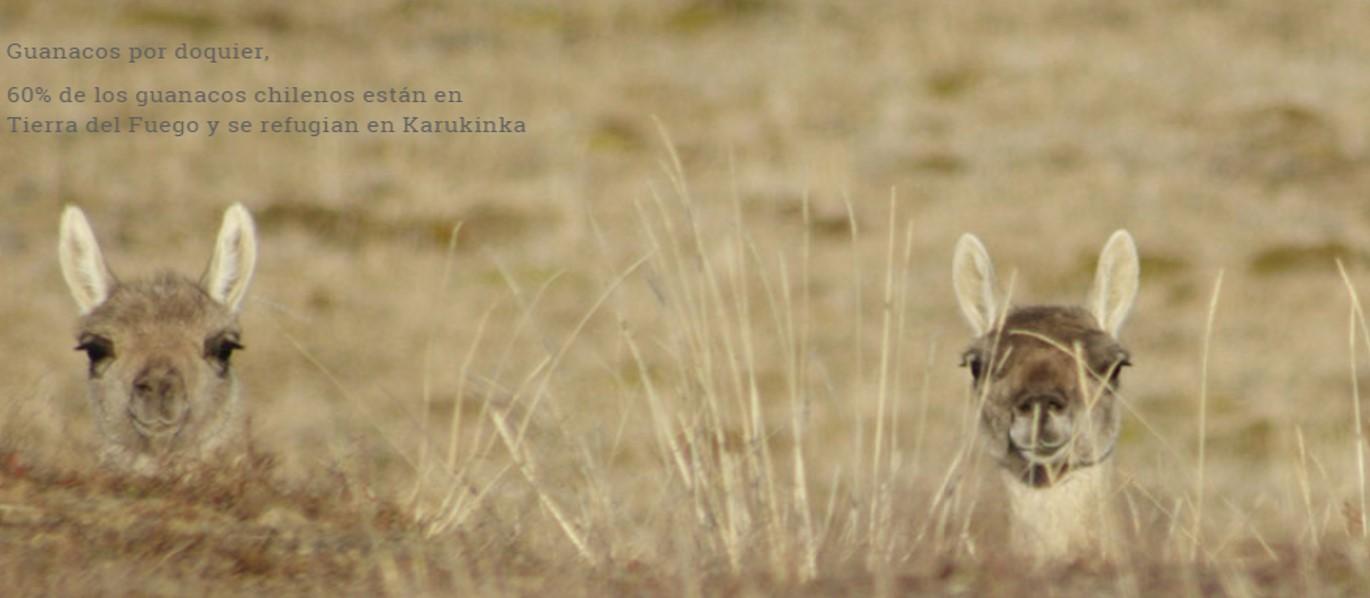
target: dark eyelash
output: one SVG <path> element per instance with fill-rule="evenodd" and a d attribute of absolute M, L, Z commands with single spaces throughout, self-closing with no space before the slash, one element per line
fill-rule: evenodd
<path fill-rule="evenodd" d="M 86 336 L 81 339 L 75 350 L 86 352 L 92 364 L 100 362 L 113 356 L 113 343 L 107 339 L 97 336 Z"/>
<path fill-rule="evenodd" d="M 983 373 L 983 360 L 977 352 L 972 351 L 965 353 L 962 357 L 961 367 L 968 367 L 971 371 L 972 376 L 974 380 L 978 381 L 981 377 Z"/>
<path fill-rule="evenodd" d="M 233 352 L 245 348 L 238 341 L 236 336 L 229 334 L 221 334 L 208 338 L 205 343 L 205 356 L 218 362 L 220 365 L 221 372 L 226 371 Z"/>

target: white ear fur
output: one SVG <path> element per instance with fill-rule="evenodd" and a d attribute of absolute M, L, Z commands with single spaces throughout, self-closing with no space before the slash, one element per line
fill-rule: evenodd
<path fill-rule="evenodd" d="M 255 229 L 250 214 L 241 204 L 235 203 L 225 211 L 212 257 L 202 282 L 210 297 L 224 305 L 231 311 L 237 312 L 246 293 L 255 267 L 256 253 Z"/>
<path fill-rule="evenodd" d="M 983 335 L 990 331 L 997 322 L 1004 306 L 996 290 L 995 274 L 991 260 L 984 246 L 974 235 L 968 233 L 962 235 L 957 244 L 953 260 L 953 282 L 958 301 L 968 323 L 977 335 Z"/>
<path fill-rule="evenodd" d="M 1087 305 L 1103 330 L 1116 337 L 1131 308 L 1139 287 L 1139 260 L 1133 238 L 1126 230 L 1120 229 L 1111 236 L 1101 251 L 1094 281 L 1088 299 Z"/>
<path fill-rule="evenodd" d="M 115 283 L 115 279 L 106 264 L 93 232 L 82 210 L 74 206 L 67 206 L 63 213 L 60 226 L 58 256 L 63 275 L 82 315 L 86 314 L 105 301 Z"/>

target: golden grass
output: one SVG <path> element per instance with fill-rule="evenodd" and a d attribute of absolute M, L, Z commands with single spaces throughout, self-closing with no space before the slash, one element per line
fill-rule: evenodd
<path fill-rule="evenodd" d="M 1370 337 L 1356 293 L 1366 284 L 1369 117 L 1363 4 L 1333 0 L 1312 8 L 1281 3 L 876 3 L 686 1 L 644 4 L 607 0 L 570 6 L 337 2 L 324 12 L 304 5 L 18 2 L 0 8 L 0 38 L 28 43 L 259 42 L 273 52 L 264 66 L 6 63 L 7 85 L 238 88 L 267 86 L 461 88 L 467 102 L 454 112 L 436 106 L 6 107 L 56 118 L 136 112 L 162 117 L 508 115 L 530 123 L 521 137 L 185 138 L 6 135 L 0 147 L 0 338 L 0 576 L 12 594 L 863 594 L 1362 594 L 1370 586 L 1360 374 Z M 1142 290 L 1123 336 L 1138 365 L 1123 374 L 1127 414 L 1117 455 L 1113 560 L 1031 571 L 1003 551 L 1005 508 L 993 470 L 975 451 L 975 401 L 955 360 L 967 335 L 952 298 L 949 263 L 955 237 L 972 230 L 987 242 L 1021 301 L 1081 301 L 1099 242 L 1119 226 L 1131 229 L 1142 253 Z M 261 260 L 244 316 L 246 350 L 238 362 L 252 416 L 253 455 L 182 478 L 124 480 L 94 468 L 80 354 L 70 351 L 74 311 L 55 262 L 56 220 L 64 202 L 87 209 L 118 275 L 203 268 L 218 213 L 242 200 L 260 220 Z"/>

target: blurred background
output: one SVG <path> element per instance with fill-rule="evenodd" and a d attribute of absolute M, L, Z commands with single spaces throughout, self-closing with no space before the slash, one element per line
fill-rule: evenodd
<path fill-rule="evenodd" d="M 561 504 L 594 550 L 650 564 L 674 562 L 664 514 L 674 474 L 665 439 L 700 429 L 737 434 L 741 449 L 716 434 L 717 452 L 759 450 L 746 439 L 762 438 L 776 462 L 762 477 L 793 485 L 791 454 L 803 452 L 813 516 L 831 523 L 820 562 L 841 563 L 871 538 L 844 539 L 872 497 L 889 497 L 892 544 L 916 555 L 913 540 L 974 429 L 968 373 L 955 367 L 969 338 L 949 286 L 952 245 L 966 231 L 983 238 L 1016 302 L 1082 302 L 1100 246 L 1114 229 L 1129 228 L 1142 252 L 1142 290 L 1122 337 L 1136 364 L 1122 376 L 1128 406 L 1116 477 L 1135 534 L 1184 544 L 1174 529 L 1199 529 L 1212 559 L 1281 554 L 1362 534 L 1355 389 L 1367 387 L 1364 328 L 1349 328 L 1350 297 L 1334 260 L 1341 259 L 1356 289 L 1370 288 L 1369 38 L 1362 34 L 1370 12 L 1363 2 L 851 2 L 743 0 L 450 3 L 420 1 L 316 5 L 261 2 L 9 2 L 0 7 L 0 42 L 30 45 L 263 45 L 269 62 L 4 61 L 4 85 L 139 89 L 460 89 L 463 104 L 125 105 L 5 104 L 3 115 L 84 120 L 93 115 L 232 119 L 500 118 L 524 120 L 525 134 L 401 135 L 295 135 L 3 134 L 0 156 L 0 340 L 6 440 L 39 460 L 91 468 L 83 356 L 72 350 L 76 311 L 56 264 L 57 217 L 64 203 L 85 208 L 117 276 L 203 271 L 223 208 L 242 201 L 257 218 L 261 256 L 243 316 L 246 351 L 236 358 L 257 440 L 295 478 L 339 467 L 389 493 L 404 494 L 457 436 L 466 483 L 551 554 L 570 550 L 545 504 Z M 527 422 L 527 444 L 513 451 L 491 430 L 490 408 Z M 1205 321 L 1214 316 L 1207 376 L 1206 429 L 1199 429 Z M 974 534 L 946 542 L 953 553 L 976 555 Z M 533 477 L 508 469 L 517 454 L 539 464 Z M 661 394 L 668 424 L 656 424 L 648 393 Z M 1204 491 L 1198 492 L 1200 437 L 1205 440 Z M 882 310 L 889 278 L 893 310 Z"/>

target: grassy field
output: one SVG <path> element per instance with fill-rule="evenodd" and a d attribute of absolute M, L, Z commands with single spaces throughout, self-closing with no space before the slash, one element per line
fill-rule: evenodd
<path fill-rule="evenodd" d="M 511 118 L 526 121 L 526 134 L 172 136 L 2 133 L 0 159 L 0 580 L 7 594 L 675 595 L 1087 594 L 1363 595 L 1370 587 L 1361 389 L 1370 387 L 1369 331 L 1354 319 L 1352 292 L 1370 292 L 1370 39 L 1362 33 L 1370 11 L 1363 2 L 1045 2 L 907 3 L 744 0 L 564 3 L 332 2 L 329 8 L 218 0 L 189 7 L 169 2 L 9 2 L 0 7 L 0 42 L 30 45 L 263 45 L 272 59 L 253 63 L 3 60 L 4 86 L 152 89 L 460 89 L 463 104 L 126 105 L 4 104 L 3 116 L 84 120 L 93 115 L 183 119 Z M 975 448 L 975 404 L 957 359 L 969 338 L 949 285 L 952 245 L 964 231 L 981 236 L 1020 302 L 1082 301 L 1100 245 L 1117 227 L 1131 230 L 1142 254 L 1142 289 L 1122 337 L 1136 365 L 1122 376 L 1127 410 L 1116 456 L 1112 558 L 1034 570 L 1003 550 L 1007 517 L 997 475 Z M 245 351 L 235 358 L 251 417 L 252 454 L 186 478 L 128 479 L 98 469 L 81 353 L 73 351 L 76 311 L 56 263 L 57 221 L 64 203 L 85 208 L 117 275 L 203 271 L 222 209 L 241 200 L 257 217 L 261 257 L 243 317 Z"/>

